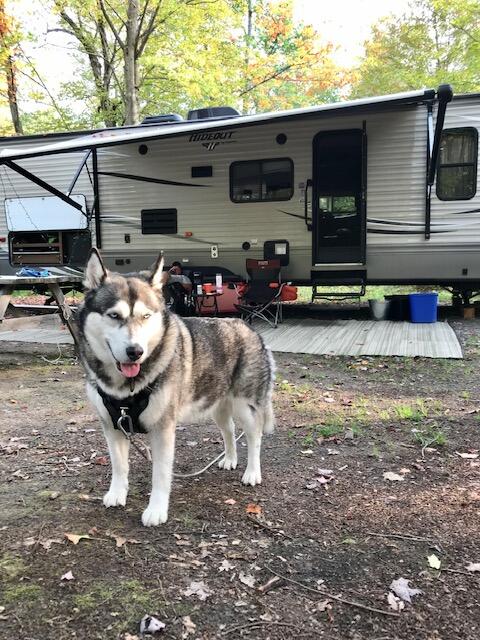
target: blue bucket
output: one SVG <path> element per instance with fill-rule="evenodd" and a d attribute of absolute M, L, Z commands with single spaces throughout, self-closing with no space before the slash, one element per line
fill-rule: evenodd
<path fill-rule="evenodd" d="M 433 323 L 437 321 L 438 293 L 432 293 L 419 293 L 409 294 L 410 312 L 410 318 L 412 323 Z"/>

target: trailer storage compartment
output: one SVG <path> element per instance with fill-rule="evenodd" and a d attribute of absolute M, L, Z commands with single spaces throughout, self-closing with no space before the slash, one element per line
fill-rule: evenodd
<path fill-rule="evenodd" d="M 60 265 L 83 266 L 91 247 L 91 235 L 89 231 L 75 230 L 71 231 L 30 231 L 26 232 L 18 231 L 9 233 L 9 248 L 10 262 L 12 266 L 33 266 L 38 265 L 51 266 Z"/>

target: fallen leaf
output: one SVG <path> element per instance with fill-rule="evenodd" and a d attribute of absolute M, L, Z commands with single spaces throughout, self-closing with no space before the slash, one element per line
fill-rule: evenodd
<path fill-rule="evenodd" d="M 83 539 L 92 539 L 90 535 L 86 534 L 65 533 L 64 536 L 71 542 L 75 545 L 76 545 Z"/>
<path fill-rule="evenodd" d="M 251 588 L 254 588 L 255 580 L 253 576 L 249 574 L 245 574 L 244 572 L 240 572 L 239 575 L 239 579 L 242 583 Z"/>
<path fill-rule="evenodd" d="M 404 601 L 410 603 L 411 603 L 411 597 L 422 593 L 422 591 L 418 589 L 413 589 L 409 587 L 410 580 L 400 578 L 395 580 L 391 582 L 390 588 L 394 593 L 396 595 Z"/>
<path fill-rule="evenodd" d="M 113 532 L 107 531 L 106 530 L 105 535 L 108 537 L 114 539 L 116 544 L 116 548 L 121 548 L 127 542 L 127 538 L 111 533 Z"/>
<path fill-rule="evenodd" d="M 204 581 L 192 581 L 187 589 L 183 593 L 187 596 L 196 596 L 199 600 L 203 601 L 213 594 L 213 591 L 206 585 Z"/>
<path fill-rule="evenodd" d="M 441 560 L 434 554 L 430 554 L 427 558 L 428 563 L 431 568 L 439 570 L 441 566 Z"/>
<path fill-rule="evenodd" d="M 405 604 L 400 598 L 396 596 L 390 591 L 387 596 L 387 600 L 390 608 L 395 612 L 399 612 L 403 610 L 405 606 Z"/>
<path fill-rule="evenodd" d="M 52 500 L 53 500 L 60 496 L 60 492 L 56 491 L 54 491 L 50 493 L 48 497 Z"/>
<path fill-rule="evenodd" d="M 191 619 L 190 616 L 184 616 L 182 619 L 183 626 L 185 631 L 181 634 L 183 639 L 187 637 L 187 636 L 195 633 L 196 627 L 196 626 Z"/>
<path fill-rule="evenodd" d="M 262 513 L 262 508 L 261 506 L 254 503 L 248 503 L 246 507 L 246 512 L 249 514 L 254 514 L 258 515 Z"/>
<path fill-rule="evenodd" d="M 232 498 L 229 498 L 224 501 L 225 504 L 230 505 L 234 505 L 236 504 L 236 500 Z"/>
<path fill-rule="evenodd" d="M 100 456 L 95 459 L 95 464 L 104 466 L 108 465 L 108 457 L 106 456 Z"/>
<path fill-rule="evenodd" d="M 316 608 L 318 612 L 323 612 L 328 610 L 332 608 L 330 603 L 329 600 L 325 600 L 318 603 L 317 602 Z"/>
<path fill-rule="evenodd" d="M 64 581 L 62 580 L 70 581 L 75 579 L 73 574 L 71 570 L 61 576 L 61 580 Z"/>
<path fill-rule="evenodd" d="M 63 544 L 64 541 L 60 539 L 45 539 L 39 541 L 40 546 L 41 546 L 48 551 L 53 543 L 58 544 Z"/>
<path fill-rule="evenodd" d="M 480 563 L 474 563 L 470 562 L 468 566 L 466 567 L 467 571 L 474 572 L 480 572 Z"/>
<path fill-rule="evenodd" d="M 234 565 L 230 563 L 227 559 L 224 559 L 219 567 L 219 572 L 228 571 L 229 571 L 234 568 Z"/>
<path fill-rule="evenodd" d="M 404 477 L 403 476 L 393 472 L 388 471 L 383 473 L 383 477 L 385 480 L 394 481 L 403 481 Z"/>
<path fill-rule="evenodd" d="M 456 451 L 456 455 L 457 455 L 463 459 L 476 459 L 479 457 L 479 453 L 463 453 Z"/>
<path fill-rule="evenodd" d="M 142 619 L 140 623 L 140 634 L 154 634 L 162 630 L 167 626 L 162 622 L 153 616 L 145 615 Z"/>
<path fill-rule="evenodd" d="M 338 455 L 341 453 L 338 450 L 329 448 L 327 450 L 327 455 Z"/>

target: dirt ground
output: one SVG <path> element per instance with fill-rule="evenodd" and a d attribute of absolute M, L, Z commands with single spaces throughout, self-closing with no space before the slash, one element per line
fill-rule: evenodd
<path fill-rule="evenodd" d="M 100 502 L 109 480 L 109 464 L 100 426 L 85 398 L 83 372 L 70 351 L 60 357 L 43 349 L 16 348 L 0 356 L 0 639 L 132 639 L 139 636 L 139 624 L 144 615 L 154 615 L 166 625 L 159 637 L 209 640 L 213 638 L 367 640 L 477 640 L 480 636 L 480 573 L 468 570 L 470 563 L 480 563 L 480 402 L 477 391 L 480 360 L 480 321 L 453 321 L 464 348 L 464 361 L 391 358 L 361 358 L 279 355 L 275 400 L 278 423 L 276 434 L 264 439 L 263 485 L 251 489 L 241 485 L 240 478 L 245 462 L 245 447 L 241 441 L 239 470 L 227 472 L 214 467 L 196 479 L 175 479 L 168 524 L 150 530 L 139 522 L 149 488 L 149 465 L 136 451 L 132 452 L 131 489 L 126 509 L 105 509 Z M 201 468 L 221 451 L 219 436 L 213 426 L 179 428 L 176 472 L 185 473 Z M 411 588 L 422 590 L 398 614 L 386 601 L 393 579 L 409 579 Z M 278 576 L 271 589 L 259 589 Z M 400 604 L 390 595 L 392 606 Z"/>

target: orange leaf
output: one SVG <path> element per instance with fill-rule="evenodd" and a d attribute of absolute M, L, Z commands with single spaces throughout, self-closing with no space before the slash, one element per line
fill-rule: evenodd
<path fill-rule="evenodd" d="M 249 503 L 246 508 L 246 512 L 250 514 L 254 514 L 258 515 L 262 513 L 262 508 L 261 506 L 254 503 Z"/>

